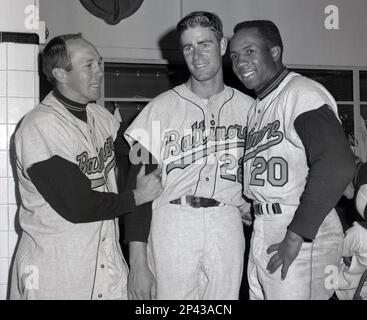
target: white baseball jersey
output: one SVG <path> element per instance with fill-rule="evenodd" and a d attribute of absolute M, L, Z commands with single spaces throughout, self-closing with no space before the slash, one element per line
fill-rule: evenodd
<path fill-rule="evenodd" d="M 278 84 L 280 85 L 262 99 L 257 99 L 248 114 L 248 129 L 246 151 L 244 158 L 244 192 L 246 196 L 258 202 L 267 202 L 295 206 L 299 205 L 300 198 L 304 190 L 309 169 L 307 163 L 306 153 L 302 142 L 294 127 L 294 121 L 301 114 L 310 110 L 317 109 L 326 104 L 331 107 L 337 117 L 337 106 L 335 101 L 325 88 L 316 82 L 293 72 L 289 72 L 281 82 L 277 81 L 269 91 Z"/>
<path fill-rule="evenodd" d="M 246 134 L 246 118 L 247 112 L 253 100 L 249 97 L 234 89 L 226 86 L 223 91 L 213 96 L 207 101 L 201 99 L 189 90 L 186 85 L 182 84 L 160 95 L 147 105 L 141 112 L 125 133 L 127 140 L 131 143 L 138 141 L 154 156 L 162 170 L 162 182 L 164 189 L 163 193 L 153 202 L 153 208 L 185 195 L 212 198 L 229 205 L 238 206 L 244 203 L 241 194 L 242 170 L 241 166 Z"/>
<path fill-rule="evenodd" d="M 26 115 L 16 133 L 15 140 L 20 192 L 22 199 L 19 216 L 20 224 L 23 230 L 14 266 L 11 293 L 12 298 L 41 299 L 117 299 L 126 297 L 126 282 L 128 270 L 119 243 L 119 231 L 117 219 L 97 222 L 74 224 L 66 220 L 51 207 L 37 190 L 26 172 L 33 164 L 58 156 L 76 164 L 91 182 L 91 188 L 96 191 L 117 192 L 114 168 L 115 160 L 113 144 L 120 124 L 106 109 L 91 103 L 86 108 L 88 124 L 74 117 L 50 92 L 43 102 Z"/>

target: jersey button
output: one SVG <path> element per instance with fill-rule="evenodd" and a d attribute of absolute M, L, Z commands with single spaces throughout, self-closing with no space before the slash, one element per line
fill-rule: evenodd
<path fill-rule="evenodd" d="M 258 110 L 259 115 L 261 112 L 261 110 Z"/>
<path fill-rule="evenodd" d="M 102 293 L 98 294 L 98 298 L 102 298 L 104 296 L 101 294 Z"/>
<path fill-rule="evenodd" d="M 209 181 L 209 178 L 207 177 L 204 179 L 207 181 Z"/>
<path fill-rule="evenodd" d="M 100 267 L 103 268 L 106 266 L 103 264 L 101 264 Z"/>

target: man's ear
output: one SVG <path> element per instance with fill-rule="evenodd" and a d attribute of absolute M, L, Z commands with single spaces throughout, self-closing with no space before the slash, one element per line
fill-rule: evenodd
<path fill-rule="evenodd" d="M 270 49 L 271 50 L 271 54 L 273 58 L 273 61 L 276 62 L 280 60 L 281 58 L 282 48 L 281 50 L 280 46 L 275 46 Z"/>
<path fill-rule="evenodd" d="M 54 68 L 52 71 L 52 73 L 54 77 L 57 81 L 57 82 L 61 83 L 65 83 L 67 78 L 66 70 L 65 70 L 61 68 Z"/>
<path fill-rule="evenodd" d="M 222 37 L 221 42 L 220 40 L 220 45 L 221 55 L 223 56 L 226 52 L 228 43 L 228 39 L 226 37 Z"/>

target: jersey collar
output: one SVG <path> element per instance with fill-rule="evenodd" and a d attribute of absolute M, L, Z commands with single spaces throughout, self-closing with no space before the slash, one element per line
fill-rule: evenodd
<path fill-rule="evenodd" d="M 263 99 L 278 87 L 279 85 L 283 80 L 290 72 L 284 65 L 281 70 L 267 83 L 265 87 L 260 90 L 261 91 L 256 92 L 258 99 L 261 100 Z"/>
<path fill-rule="evenodd" d="M 87 104 L 82 104 L 71 100 L 67 98 L 63 95 L 60 92 L 55 86 L 53 89 L 54 96 L 68 109 L 75 112 L 85 112 Z"/>

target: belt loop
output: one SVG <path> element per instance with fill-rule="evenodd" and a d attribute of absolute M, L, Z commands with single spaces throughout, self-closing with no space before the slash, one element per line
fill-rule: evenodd
<path fill-rule="evenodd" d="M 272 206 L 274 214 L 281 214 L 282 212 L 281 208 L 279 203 L 276 203 L 272 204 Z"/>
<path fill-rule="evenodd" d="M 182 195 L 184 196 L 181 196 L 181 204 L 182 206 L 186 206 L 187 204 L 186 195 Z"/>

